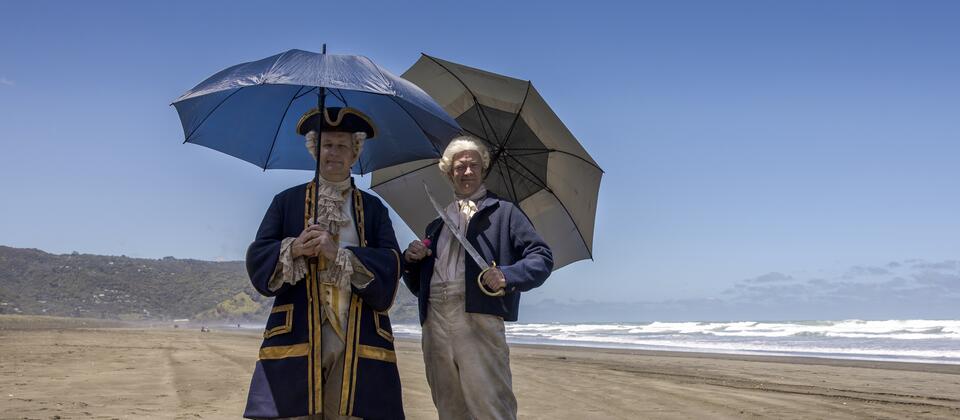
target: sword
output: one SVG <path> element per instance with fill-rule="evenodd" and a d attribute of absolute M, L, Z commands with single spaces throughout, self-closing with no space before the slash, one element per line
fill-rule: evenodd
<path fill-rule="evenodd" d="M 462 234 L 444 210 L 438 203 L 431 193 L 428 185 L 424 181 L 424 190 L 432 205 L 435 210 L 454 237 L 462 246 L 467 253 L 481 269 L 481 271 L 477 278 L 478 284 L 482 292 L 489 296 L 503 296 L 505 293 L 503 289 L 496 292 L 492 292 L 487 289 L 481 280 L 484 273 L 492 268 L 497 267 L 495 261 L 491 264 L 486 263 L 482 256 Z"/>

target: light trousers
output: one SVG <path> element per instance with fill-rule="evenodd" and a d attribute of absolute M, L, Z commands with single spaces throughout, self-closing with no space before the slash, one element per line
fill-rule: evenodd
<path fill-rule="evenodd" d="M 465 312 L 463 295 L 447 294 L 441 287 L 431 293 L 428 315 L 422 330 L 422 343 L 426 374 L 433 399 L 441 420 L 458 420 L 467 419 L 488 420 L 502 419 L 515 420 L 517 415 L 517 403 L 512 390 L 512 378 L 509 363 L 509 350 L 505 338 L 504 321 L 498 316 Z"/>

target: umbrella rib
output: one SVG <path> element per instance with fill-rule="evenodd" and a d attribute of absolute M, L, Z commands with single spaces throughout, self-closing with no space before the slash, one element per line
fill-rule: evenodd
<path fill-rule="evenodd" d="M 433 166 L 437 162 L 431 162 L 421 167 L 413 170 L 408 171 L 396 176 L 385 180 L 376 184 L 375 185 L 371 183 L 370 188 L 372 188 L 380 186 L 406 176 L 413 173 L 418 172 L 425 169 Z"/>
<path fill-rule="evenodd" d="M 481 105 L 471 90 L 471 95 L 472 95 L 477 106 L 479 112 L 490 128 L 490 130 L 493 134 L 494 139 L 500 148 L 506 141 L 505 139 L 501 139 L 500 137 L 486 113 L 483 105 Z"/>
<path fill-rule="evenodd" d="M 474 132 L 471 130 L 464 128 L 461 127 L 462 130 L 467 133 L 474 136 L 479 138 L 486 139 L 487 137 Z"/>
<path fill-rule="evenodd" d="M 306 86 L 301 86 L 293 96 L 288 103 L 284 111 L 281 115 L 279 123 L 277 124 L 277 128 L 268 153 L 264 162 L 263 170 L 266 170 L 275 147 L 284 118 L 293 102 L 297 99 L 299 94 Z"/>
<path fill-rule="evenodd" d="M 550 188 L 543 184 L 542 188 L 549 193 L 553 195 L 564 211 L 573 223 L 581 240 L 584 245 L 591 260 L 593 260 L 592 251 L 588 246 L 583 234 L 581 231 L 579 226 L 576 222 L 564 203 Z M 507 156 L 513 158 L 519 165 L 532 174 L 532 171 L 511 155 L 507 154 Z M 518 174 L 529 180 L 534 181 L 524 174 L 518 171 Z M 534 178 L 537 179 L 537 178 L 534 174 Z"/>
<path fill-rule="evenodd" d="M 515 157 L 507 153 L 503 155 L 510 158 L 511 158 L 522 168 L 528 172 L 529 176 L 518 171 L 517 172 L 526 179 L 534 183 L 538 186 L 551 192 L 545 181 L 539 179 L 539 177 L 531 170 L 519 160 Z"/>
<path fill-rule="evenodd" d="M 344 107 L 349 107 L 349 106 L 341 89 L 334 89 L 330 88 L 332 89 L 328 89 L 335 97 L 339 99 L 340 99 L 342 103 L 343 101 Z"/>
<path fill-rule="evenodd" d="M 511 190 L 512 197 L 514 202 L 518 202 L 518 195 L 516 191 L 516 184 L 514 183 L 512 175 L 508 165 L 504 161 L 500 160 L 498 164 L 508 167 L 507 168 L 506 172 Z"/>
<path fill-rule="evenodd" d="M 298 94 L 294 99 L 299 99 L 299 98 L 312 92 L 317 89 L 319 89 L 319 87 L 310 87 L 312 88 L 304 92 Z"/>
<path fill-rule="evenodd" d="M 494 135 L 494 138 L 498 145 L 500 144 L 499 137 L 494 129 L 475 94 L 463 80 L 448 68 L 433 57 L 423 54 L 426 57 L 445 70 L 459 82 L 470 95 L 477 107 L 480 118 L 481 125 L 486 135 L 486 128 L 483 123 L 485 119 Z M 489 134 L 484 136 L 484 140 L 489 138 Z"/>
<path fill-rule="evenodd" d="M 529 95 L 532 85 L 531 81 L 527 81 L 527 87 L 522 101 L 507 132 L 502 144 L 500 144 L 500 147 L 503 148 L 509 140 L 510 137 L 519 119 L 526 101 Z"/>
<path fill-rule="evenodd" d="M 490 160 L 489 167 L 486 171 L 486 172 L 483 176 L 483 182 L 486 183 L 490 175 L 493 173 L 494 169 L 494 165 L 497 165 L 498 167 L 502 166 L 501 162 L 498 160 Z M 503 171 L 501 168 L 500 172 L 502 173 Z M 508 189 L 507 193 L 509 194 L 510 192 Z"/>
<path fill-rule="evenodd" d="M 219 103 L 208 112 L 200 122 L 190 133 L 185 139 L 184 142 L 185 143 L 189 142 L 189 140 L 196 132 L 215 111 L 224 103 L 230 98 L 237 93 L 247 86 L 244 86 L 239 88 L 226 97 Z"/>
<path fill-rule="evenodd" d="M 538 149 L 536 150 L 531 150 L 524 153 L 511 153 L 511 155 L 519 157 L 528 156 L 532 156 L 541 154 L 550 153 L 557 150 L 543 149 Z M 509 149 L 510 152 L 514 152 L 518 149 Z"/>
<path fill-rule="evenodd" d="M 483 118 L 486 122 L 490 129 L 493 134 L 494 139 L 499 147 L 503 143 L 500 138 L 498 134 L 490 121 L 489 117 L 487 116 L 483 106 L 477 101 L 475 97 L 474 97 L 477 108 Z"/>
<path fill-rule="evenodd" d="M 429 139 L 430 137 L 427 132 L 420 123 L 418 119 L 414 118 L 412 114 L 398 101 L 395 96 L 391 95 L 387 95 L 393 102 L 409 116 L 412 121 L 414 121 L 420 131 Z M 438 157 L 441 153 L 436 146 L 432 140 L 430 143 L 434 150 L 437 153 Z"/>
<path fill-rule="evenodd" d="M 462 127 L 461 128 L 463 131 L 473 136 L 484 140 L 488 139 L 489 135 L 481 135 L 470 130 Z M 491 158 L 492 160 L 491 165 L 499 161 L 499 155 L 495 152 Z M 486 128 L 481 123 L 481 128 L 483 128 L 486 134 Z"/>
<path fill-rule="evenodd" d="M 558 153 L 570 156 L 579 159 L 600 171 L 605 174 L 604 170 L 594 163 L 587 160 L 582 157 L 572 153 L 557 149 L 524 148 L 509 148 L 508 151 L 529 151 L 533 153 L 520 154 L 512 155 L 515 156 L 528 156 L 545 153 Z"/>
<path fill-rule="evenodd" d="M 491 138 L 490 134 L 487 131 L 487 126 L 484 122 L 485 116 L 481 110 L 481 106 L 477 101 L 476 103 L 476 98 L 474 98 L 479 122 L 484 134 L 481 138 L 485 140 Z M 495 132 L 494 135 L 494 140 L 496 140 L 495 137 Z M 491 129 L 492 132 L 492 126 Z"/>

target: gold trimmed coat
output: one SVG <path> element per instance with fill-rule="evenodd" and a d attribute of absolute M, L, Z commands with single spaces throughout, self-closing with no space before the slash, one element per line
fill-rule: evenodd
<path fill-rule="evenodd" d="M 323 406 L 321 375 L 319 286 L 309 274 L 295 284 L 283 284 L 276 292 L 266 288 L 279 259 L 281 242 L 285 237 L 297 237 L 302 232 L 311 207 L 308 200 L 313 190 L 313 182 L 291 188 L 275 196 L 247 253 L 246 264 L 252 284 L 262 295 L 274 297 L 274 305 L 265 328 L 264 338 L 251 382 L 244 416 L 250 418 L 278 418 L 320 414 Z M 379 199 L 354 187 L 350 195 L 354 201 L 354 218 L 360 246 L 348 248 L 375 277 L 363 290 L 353 288 L 344 340 L 345 346 L 341 399 L 339 414 L 371 419 L 404 419 L 393 337 L 388 311 L 394 300 L 401 271 L 400 252 L 387 209 Z"/>

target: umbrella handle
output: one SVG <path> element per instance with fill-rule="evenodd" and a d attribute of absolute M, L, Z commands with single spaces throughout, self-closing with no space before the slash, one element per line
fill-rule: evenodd
<path fill-rule="evenodd" d="M 487 289 L 482 280 L 484 274 L 491 269 L 496 268 L 496 263 L 497 262 L 493 261 L 491 266 L 481 271 L 477 278 L 477 281 L 481 291 L 485 294 L 492 297 L 499 297 L 505 295 L 505 290 L 501 289 L 496 292 L 492 292 Z"/>

